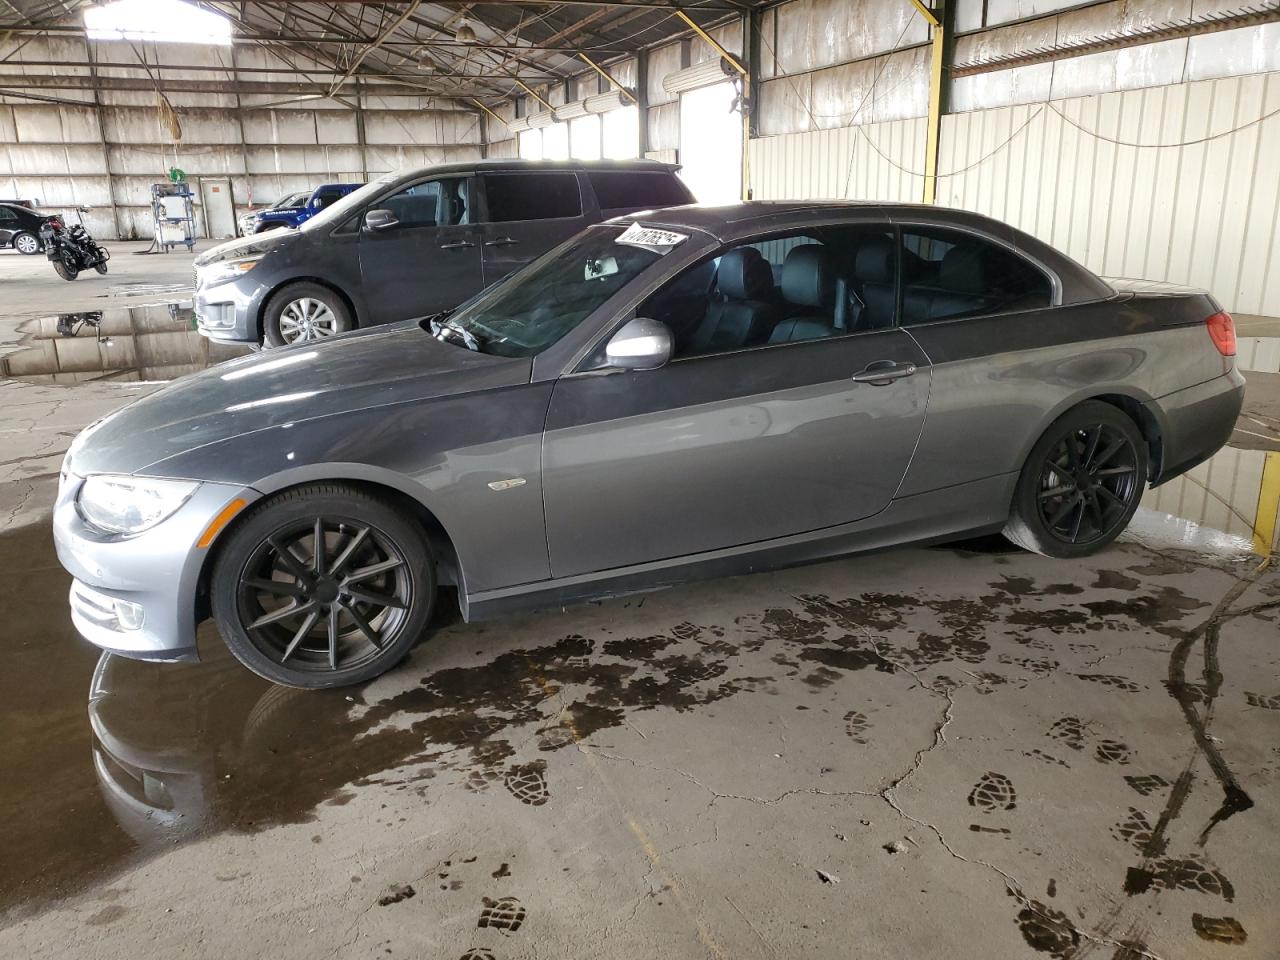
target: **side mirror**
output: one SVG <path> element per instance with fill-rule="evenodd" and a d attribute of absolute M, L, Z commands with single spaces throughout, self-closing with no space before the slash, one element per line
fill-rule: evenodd
<path fill-rule="evenodd" d="M 375 231 L 385 230 L 397 226 L 399 221 L 392 211 L 387 209 L 371 209 L 365 215 L 364 222 L 367 229 Z"/>
<path fill-rule="evenodd" d="M 656 369 L 664 365 L 670 360 L 673 348 L 673 339 L 670 329 L 662 322 L 647 318 L 637 317 L 627 323 L 613 335 L 606 347 L 606 360 L 609 365 L 623 369 L 640 370 Z"/>

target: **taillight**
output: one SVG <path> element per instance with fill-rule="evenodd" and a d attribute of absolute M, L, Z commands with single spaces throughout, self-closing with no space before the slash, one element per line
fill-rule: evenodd
<path fill-rule="evenodd" d="M 1237 340 L 1233 320 L 1227 312 L 1221 311 L 1207 318 L 1205 322 L 1210 336 L 1219 352 L 1225 357 L 1235 356 L 1237 352 Z"/>

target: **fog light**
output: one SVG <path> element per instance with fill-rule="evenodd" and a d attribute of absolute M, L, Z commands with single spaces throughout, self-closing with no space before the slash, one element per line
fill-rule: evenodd
<path fill-rule="evenodd" d="M 113 603 L 115 615 L 122 630 L 129 631 L 139 630 L 143 626 L 145 615 L 144 608 L 140 605 L 130 601 L 119 599 L 114 599 Z"/>

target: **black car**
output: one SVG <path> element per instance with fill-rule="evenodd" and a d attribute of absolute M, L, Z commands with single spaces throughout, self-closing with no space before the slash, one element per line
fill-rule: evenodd
<path fill-rule="evenodd" d="M 452 164 L 385 175 L 343 198 L 293 231 L 282 231 L 231 241 L 196 258 L 195 308 L 200 332 L 213 339 L 281 345 L 327 337 L 351 329 L 435 314 L 453 307 L 591 225 L 618 215 L 695 201 L 673 166 L 652 161 L 543 163 L 503 160 Z"/>
<path fill-rule="evenodd" d="M 39 237 L 40 227 L 45 221 L 58 218 L 38 212 L 26 206 L 18 203 L 0 202 L 0 249 L 11 247 L 26 255 L 33 255 L 41 252 L 43 247 Z"/>

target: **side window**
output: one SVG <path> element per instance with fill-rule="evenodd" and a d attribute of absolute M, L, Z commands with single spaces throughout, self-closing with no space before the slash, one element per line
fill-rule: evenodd
<path fill-rule="evenodd" d="M 774 235 L 731 246 L 681 272 L 639 306 L 638 315 L 662 321 L 671 328 L 675 342 L 674 357 L 702 356 L 791 342 L 826 338 L 889 328 L 894 324 L 895 278 L 895 246 L 891 227 L 877 224 L 819 228 Z"/>
<path fill-rule="evenodd" d="M 1012 312 L 1047 307 L 1053 302 L 1050 279 L 1039 269 L 1015 254 L 991 242 L 961 232 L 929 228 L 908 228 L 903 230 L 902 271 L 902 324 L 909 325 L 939 320 Z"/>
<path fill-rule="evenodd" d="M 19 220 L 18 215 L 6 207 L 0 206 L 0 223 L 15 223 Z"/>
<path fill-rule="evenodd" d="M 508 222 L 579 217 L 582 212 L 581 196 L 576 173 L 522 173 L 518 174 L 489 174 L 484 177 L 489 222 Z"/>
<path fill-rule="evenodd" d="M 336 189 L 322 190 L 316 196 L 316 209 L 322 209 L 330 205 L 340 199 L 342 195 L 341 191 Z"/>
<path fill-rule="evenodd" d="M 402 226 L 413 227 L 428 227 L 461 225 L 470 223 L 470 181 L 466 178 L 447 178 L 416 183 L 377 203 L 377 208 L 390 210 L 397 218 Z"/>
<path fill-rule="evenodd" d="M 619 171 L 596 171 L 589 174 L 588 178 L 596 197 L 599 209 L 607 215 L 615 211 L 632 211 L 680 205 L 692 202 L 691 195 L 679 180 L 672 174 Z"/>

